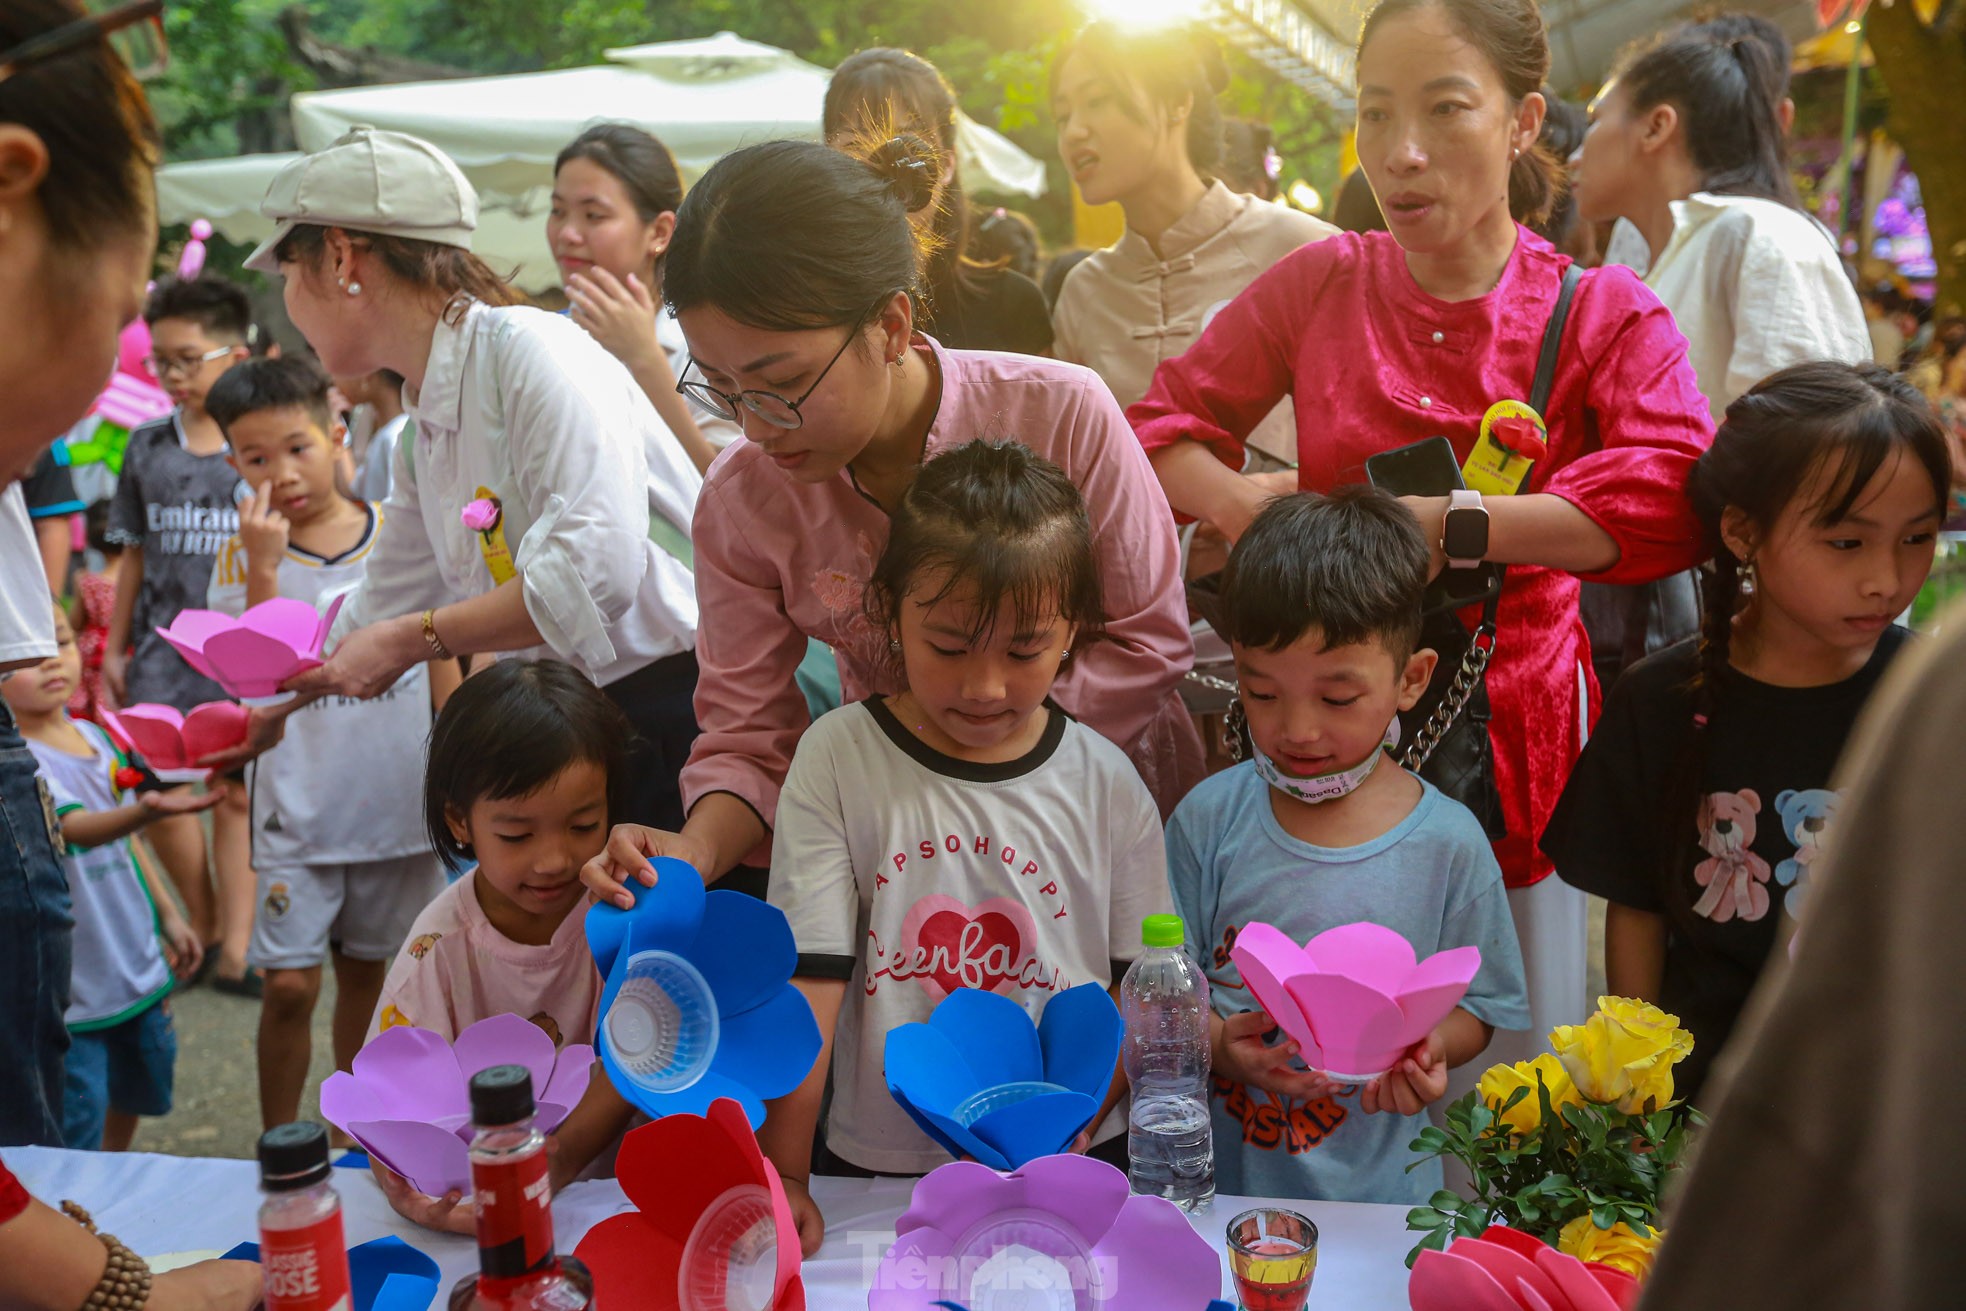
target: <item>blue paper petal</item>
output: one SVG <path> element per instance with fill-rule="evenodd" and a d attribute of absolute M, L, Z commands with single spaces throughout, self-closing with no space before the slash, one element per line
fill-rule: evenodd
<path fill-rule="evenodd" d="M 618 1084 L 617 1088 L 626 1100 L 653 1118 L 675 1115 L 703 1116 L 715 1101 L 726 1098 L 736 1101 L 742 1106 L 754 1131 L 764 1125 L 766 1104 L 751 1088 L 712 1071 L 688 1088 L 669 1094 L 650 1093 Z"/>
<path fill-rule="evenodd" d="M 942 1028 L 924 1024 L 906 1024 L 891 1029 L 885 1037 L 884 1074 L 891 1093 L 899 1100 L 903 1096 L 918 1109 L 950 1117 L 959 1103 L 983 1087 Z"/>
<path fill-rule="evenodd" d="M 435 1299 L 441 1279 L 441 1269 L 433 1259 L 396 1236 L 384 1236 L 349 1249 L 351 1289 L 354 1311 L 425 1311 Z M 222 1259 L 260 1262 L 261 1252 L 259 1244 L 245 1241 L 224 1254 Z"/>
<path fill-rule="evenodd" d="M 1037 1032 L 1023 1006 L 1001 995 L 968 988 L 954 991 L 937 1005 L 928 1024 L 950 1042 L 976 1078 L 975 1089 L 1004 1083 L 1044 1081 L 1044 1063 Z"/>
<path fill-rule="evenodd" d="M 983 1115 L 970 1124 L 970 1133 L 996 1149 L 1011 1169 L 1019 1169 L 1036 1158 L 1067 1152 L 1078 1134 L 1097 1114 L 1101 1103 L 1078 1092 L 1059 1092 L 1038 1095 Z"/>
<path fill-rule="evenodd" d="M 768 1101 L 794 1092 L 811 1072 L 821 1050 L 821 1035 L 809 1004 L 803 994 L 788 983 L 781 983 L 775 996 L 741 1014 L 723 1018 L 718 1049 L 711 1062 L 709 1072 L 740 1082 Z"/>
<path fill-rule="evenodd" d="M 1037 1027 L 1043 1057 L 1044 1081 L 1083 1093 L 1101 1104 L 1112 1086 L 1123 1040 L 1123 1020 L 1108 991 L 1093 983 L 1084 983 L 1051 997 Z"/>
<path fill-rule="evenodd" d="M 706 893 L 701 876 L 684 861 L 659 856 L 652 861 L 659 882 L 652 889 L 631 878 L 626 886 L 636 902 L 635 909 L 626 911 L 609 904 L 597 903 L 589 908 L 583 925 L 589 945 L 603 976 L 611 973 L 618 958 L 639 949 L 660 948 L 681 953 L 700 925 Z"/>
<path fill-rule="evenodd" d="M 968 1157 L 992 1169 L 1006 1171 L 1012 1168 L 1008 1160 L 998 1149 L 977 1136 L 955 1119 L 924 1108 L 917 1108 L 920 1113 L 917 1123 L 926 1121 L 929 1134 L 955 1158 Z"/>
<path fill-rule="evenodd" d="M 783 911 L 757 898 L 739 892 L 711 890 L 707 896 L 700 928 L 693 943 L 680 951 L 700 970 L 716 997 L 719 1013 L 725 1020 L 773 1000 L 795 973 L 798 953 L 794 936 Z"/>

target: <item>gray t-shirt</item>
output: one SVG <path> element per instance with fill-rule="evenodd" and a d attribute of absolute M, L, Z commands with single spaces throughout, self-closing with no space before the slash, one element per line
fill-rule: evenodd
<path fill-rule="evenodd" d="M 168 704 L 186 711 L 202 703 L 226 698 L 223 689 L 191 668 L 154 630 L 169 625 L 183 608 L 204 608 L 216 556 L 240 526 L 236 502 L 246 489 L 221 452 L 199 456 L 187 450 L 176 411 L 131 433 L 105 533 L 110 542 L 143 548 L 144 579 L 136 601 L 131 634 L 133 651 L 127 674 L 127 701 Z"/>
<path fill-rule="evenodd" d="M 1411 815 L 1372 842 L 1341 849 L 1316 847 L 1290 836 L 1274 816 L 1266 785 L 1246 762 L 1203 781 L 1177 808 L 1167 827 L 1168 871 L 1177 908 L 1187 928 L 1187 949 L 1210 977 L 1212 1007 L 1223 1018 L 1258 1008 L 1229 955 L 1238 929 L 1249 922 L 1268 922 L 1301 944 L 1329 927 L 1371 921 L 1406 936 L 1420 958 L 1466 944 L 1481 949 L 1482 966 L 1461 1006 L 1495 1028 L 1526 1029 L 1530 1019 L 1521 957 L 1500 871 L 1481 827 L 1468 810 L 1428 785 Z M 1304 1104 L 1222 1079 L 1214 1079 L 1211 1096 L 1217 1187 L 1223 1194 L 1418 1205 L 1443 1186 L 1438 1160 L 1407 1173 L 1416 1158 L 1409 1144 L 1430 1123 L 1427 1114 L 1363 1113 L 1356 1091 Z"/>

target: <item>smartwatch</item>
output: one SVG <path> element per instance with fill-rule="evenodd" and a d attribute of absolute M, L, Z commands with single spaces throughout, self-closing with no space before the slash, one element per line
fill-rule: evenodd
<path fill-rule="evenodd" d="M 1449 568 L 1460 570 L 1476 568 L 1483 563 L 1489 548 L 1489 517 L 1480 493 L 1472 490 L 1462 489 L 1450 492 L 1450 503 L 1444 519 L 1441 547 Z"/>

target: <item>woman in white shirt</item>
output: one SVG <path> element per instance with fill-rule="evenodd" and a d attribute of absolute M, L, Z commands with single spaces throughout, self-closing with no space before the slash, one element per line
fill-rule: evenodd
<path fill-rule="evenodd" d="M 658 138 L 625 122 L 593 124 L 559 153 L 545 234 L 562 274 L 573 320 L 626 365 L 700 473 L 706 471 L 718 452 L 740 434 L 737 425 L 689 402 L 676 388 L 688 352 L 680 326 L 661 307 L 664 260 L 684 190 L 673 156 Z"/>
<path fill-rule="evenodd" d="M 686 534 L 702 479 L 625 368 L 568 318 L 527 307 L 468 250 L 477 211 L 475 192 L 453 163 L 429 143 L 398 133 L 357 127 L 325 150 L 294 161 L 273 181 L 261 211 L 278 225 L 246 266 L 284 276 L 287 312 L 331 372 L 348 376 L 387 367 L 401 374 L 413 438 L 399 444 L 388 513 L 362 582 L 341 609 L 329 662 L 289 683 L 299 692 L 374 697 L 419 660 L 491 653 L 551 655 L 578 667 L 623 708 L 643 739 L 621 805 L 626 813 L 682 819 L 676 778 L 696 732 L 694 713 L 696 603 Z"/>
<path fill-rule="evenodd" d="M 1870 345 L 1861 307 L 1830 233 L 1802 210 L 1789 175 L 1782 118 L 1787 74 L 1775 45 L 1754 26 L 1732 19 L 1679 27 L 1627 56 L 1591 106 L 1592 123 L 1574 163 L 1574 192 L 1579 211 L 1590 222 L 1627 218 L 1650 248 L 1646 281 L 1672 313 L 1689 343 L 1691 359 L 1716 421 L 1732 401 L 1770 372 L 1817 358 L 1853 363 L 1869 359 Z"/>
<path fill-rule="evenodd" d="M 1223 148 L 1223 121 L 1216 97 L 1227 85 L 1227 68 L 1213 38 L 1196 29 L 1133 30 L 1094 22 L 1073 39 L 1054 64 L 1051 93 L 1060 156 L 1087 204 L 1120 203 L 1127 231 L 1114 246 L 1090 255 L 1066 276 L 1053 311 L 1054 354 L 1098 372 L 1123 407 L 1141 399 L 1159 363 L 1186 351 L 1218 309 L 1285 255 L 1336 230 L 1310 215 L 1232 191 L 1213 175 Z M 1249 444 L 1271 458 L 1272 469 L 1296 464 L 1296 431 L 1287 399 L 1252 432 Z"/>

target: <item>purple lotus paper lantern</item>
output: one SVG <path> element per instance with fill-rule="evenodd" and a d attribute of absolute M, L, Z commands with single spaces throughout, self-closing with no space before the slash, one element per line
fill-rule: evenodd
<path fill-rule="evenodd" d="M 248 705 L 273 704 L 288 698 L 280 689 L 285 680 L 322 665 L 321 650 L 344 597 L 337 597 L 324 615 L 298 599 L 277 597 L 250 607 L 236 618 L 213 610 L 185 609 L 168 626 L 156 630 L 196 671 L 215 681 L 231 695 Z"/>
<path fill-rule="evenodd" d="M 199 705 L 186 715 L 172 706 L 143 703 L 115 711 L 100 707 L 98 713 L 103 725 L 122 748 L 141 757 L 158 779 L 167 783 L 196 782 L 208 778 L 212 770 L 196 764 L 202 758 L 244 743 L 248 729 L 248 711 L 234 702 L 219 701 Z"/>
<path fill-rule="evenodd" d="M 468 1092 L 469 1078 L 492 1065 L 519 1064 L 531 1071 L 539 1129 L 551 1133 L 586 1093 L 594 1057 L 592 1047 L 576 1043 L 556 1052 L 553 1041 L 540 1027 L 517 1015 L 503 1013 L 467 1027 L 451 1044 L 432 1031 L 405 1025 L 385 1030 L 355 1055 L 352 1072 L 333 1073 L 320 1088 L 321 1115 L 355 1139 L 370 1155 L 433 1198 L 470 1187 L 468 1145 L 472 1131 Z"/>
<path fill-rule="evenodd" d="M 897 1222 L 897 1238 L 877 1270 L 867 1303 L 871 1311 L 926 1311 L 941 1304 L 956 1304 L 974 1311 L 999 1311 L 1011 1307 L 1070 1308 L 1074 1311 L 1199 1311 L 1220 1294 L 1222 1280 L 1220 1257 L 1175 1205 L 1159 1197 L 1131 1196 L 1124 1172 L 1083 1155 L 1042 1156 L 1008 1175 L 969 1161 L 940 1166 L 916 1185 L 910 1207 Z"/>
<path fill-rule="evenodd" d="M 1420 963 L 1411 944 L 1398 932 L 1366 921 L 1323 931 L 1301 947 L 1276 927 L 1257 921 L 1241 928 L 1230 954 L 1252 994 L 1287 1035 L 1299 1044 L 1306 1065 L 1344 1083 L 1362 1083 L 1386 1073 L 1459 1004 L 1480 968 L 1479 948 L 1467 946 L 1440 952 Z"/>

